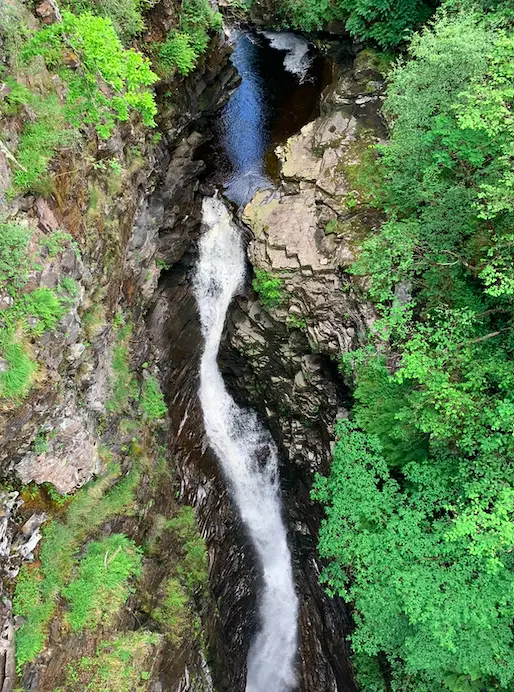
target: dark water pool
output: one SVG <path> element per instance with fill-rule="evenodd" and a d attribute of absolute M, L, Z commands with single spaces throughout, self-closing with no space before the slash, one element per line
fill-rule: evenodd
<path fill-rule="evenodd" d="M 303 39 L 292 34 L 261 34 L 239 31 L 233 34 L 235 48 L 231 59 L 241 78 L 241 82 L 219 114 L 214 129 L 214 138 L 199 149 L 197 158 L 205 161 L 207 166 L 207 179 L 222 189 L 226 197 L 239 206 L 249 201 L 257 189 L 269 186 L 278 177 L 278 161 L 274 152 L 275 147 L 297 132 L 318 114 L 319 97 L 323 88 L 331 82 L 333 71 L 332 63 L 324 59 Z"/>

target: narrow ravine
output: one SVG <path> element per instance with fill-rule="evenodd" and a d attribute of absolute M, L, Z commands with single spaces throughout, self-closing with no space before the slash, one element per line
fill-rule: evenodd
<path fill-rule="evenodd" d="M 199 254 L 194 281 L 194 292 L 199 311 L 204 345 L 201 362 L 199 395 L 207 438 L 220 464 L 238 510 L 256 551 L 261 570 L 262 586 L 258 599 L 260 623 L 248 653 L 246 692 L 289 692 L 295 685 L 295 660 L 297 653 L 298 598 L 295 592 L 291 560 L 282 512 L 278 472 L 278 452 L 271 435 L 259 421 L 255 412 L 238 406 L 227 391 L 217 361 L 228 309 L 235 294 L 244 284 L 246 259 L 240 230 L 223 201 L 218 198 L 205 198 L 202 207 L 203 225 L 206 230 L 199 243 Z M 265 156 L 270 137 L 268 129 L 266 94 L 257 66 L 258 48 L 251 36 L 239 32 L 232 60 L 241 77 L 241 84 L 232 96 L 222 114 L 222 145 L 231 164 L 223 185 L 226 196 L 238 205 L 246 204 L 259 188 L 273 186 L 265 172 Z M 284 68 L 301 82 L 306 79 L 310 62 L 307 43 L 288 34 L 274 36 L 268 33 L 267 40 L 285 53 Z"/>
<path fill-rule="evenodd" d="M 220 463 L 239 511 L 256 550 L 262 570 L 263 585 L 260 597 L 260 629 L 251 646 L 248 657 L 247 692 L 288 692 L 295 685 L 294 662 L 296 651 L 298 606 L 292 576 L 291 561 L 281 509 L 278 479 L 278 454 L 273 440 L 252 411 L 239 408 L 226 390 L 217 362 L 218 353 L 227 311 L 234 295 L 243 282 L 245 274 L 245 257 L 239 230 L 221 200 L 206 198 L 203 204 L 203 220 L 207 230 L 200 241 L 200 251 L 194 286 L 205 344 L 201 362 L 200 385 L 200 400 L 208 440 Z"/>

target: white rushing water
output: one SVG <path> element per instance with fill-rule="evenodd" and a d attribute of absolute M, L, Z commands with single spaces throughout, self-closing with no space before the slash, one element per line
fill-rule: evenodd
<path fill-rule="evenodd" d="M 206 230 L 200 241 L 200 251 L 194 283 L 194 288 L 205 344 L 201 364 L 199 393 L 208 440 L 220 463 L 241 516 L 256 550 L 262 571 L 263 584 L 259 599 L 260 628 L 251 645 L 249 653 L 246 692 L 289 692 L 295 685 L 294 664 L 297 646 L 297 619 L 298 603 L 293 581 L 291 561 L 281 509 L 278 481 L 278 456 L 274 442 L 253 411 L 238 408 L 226 389 L 216 361 L 228 308 L 234 295 L 243 284 L 245 275 L 245 256 L 240 232 L 222 201 L 214 198 L 205 198 L 203 204 L 203 220 Z"/>
<path fill-rule="evenodd" d="M 277 32 L 263 31 L 262 33 L 268 40 L 272 48 L 277 50 L 286 52 L 284 59 L 284 66 L 287 71 L 296 75 L 300 83 L 304 82 L 308 75 L 310 67 L 312 63 L 312 59 L 309 55 L 310 46 L 308 41 L 298 35 L 288 32 Z"/>

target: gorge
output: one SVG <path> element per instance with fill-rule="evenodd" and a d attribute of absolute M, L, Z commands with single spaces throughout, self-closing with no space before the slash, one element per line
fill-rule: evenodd
<path fill-rule="evenodd" d="M 513 108 L 514 14 L 511 0 L 218 0 L 56 0 L 0 0 L 0 692 L 512 692 L 514 683 L 514 464 L 514 280 Z"/>

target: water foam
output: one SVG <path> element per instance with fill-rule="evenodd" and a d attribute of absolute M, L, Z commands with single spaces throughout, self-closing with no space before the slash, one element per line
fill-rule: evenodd
<path fill-rule="evenodd" d="M 312 62 L 312 58 L 309 55 L 309 42 L 301 37 L 289 32 L 273 32 L 265 31 L 261 33 L 267 38 L 270 43 L 271 47 L 277 50 L 286 52 L 284 59 L 284 66 L 287 71 L 297 76 L 301 84 L 307 79 Z"/>
<path fill-rule="evenodd" d="M 222 200 L 205 197 L 203 204 L 203 222 L 207 229 L 200 242 L 200 252 L 194 282 L 194 289 L 205 343 L 201 363 L 199 394 L 208 440 L 220 463 L 241 516 L 256 550 L 262 571 L 263 585 L 259 604 L 260 628 L 249 649 L 246 692 L 289 692 L 295 686 L 294 663 L 297 647 L 297 622 L 298 602 L 294 587 L 290 555 L 281 510 L 278 480 L 278 457 L 276 447 L 269 433 L 261 424 L 253 411 L 239 408 L 226 390 L 217 362 L 218 353 L 227 311 L 233 296 L 243 285 L 245 274 L 245 256 L 240 233 Z"/>

